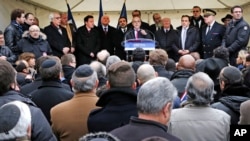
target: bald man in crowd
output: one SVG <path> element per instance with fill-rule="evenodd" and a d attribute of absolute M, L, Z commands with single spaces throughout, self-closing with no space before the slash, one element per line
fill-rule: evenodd
<path fill-rule="evenodd" d="M 178 96 L 181 98 L 185 91 L 185 88 L 188 78 L 194 74 L 195 72 L 195 61 L 194 57 L 188 54 L 189 55 L 185 55 L 180 58 L 178 63 L 177 66 L 177 71 L 172 75 L 171 79 L 170 79 L 174 86 L 177 88 L 178 92 Z"/>

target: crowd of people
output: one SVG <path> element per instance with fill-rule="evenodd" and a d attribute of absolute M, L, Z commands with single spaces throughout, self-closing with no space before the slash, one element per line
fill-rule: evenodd
<path fill-rule="evenodd" d="M 220 20 L 226 24 L 222 25 L 215 21 L 216 11 L 209 9 L 201 9 L 198 5 L 192 8 L 193 16 L 181 15 L 181 25 L 174 30 L 169 17 L 161 18 L 160 13 L 153 13 L 153 19 L 156 24 L 151 25 L 141 20 L 141 13 L 138 9 L 132 12 L 132 22 L 128 23 L 126 17 L 120 17 L 118 29 L 109 25 L 110 19 L 108 15 L 101 16 L 101 25 L 94 26 L 94 18 L 91 14 L 84 17 L 84 25 L 78 28 L 68 22 L 67 13 L 52 12 L 49 16 L 51 24 L 43 28 L 39 27 L 39 20 L 32 14 L 20 9 L 14 9 L 11 14 L 11 22 L 5 30 L 0 32 L 0 140 L 65 141 L 93 141 L 97 140 L 112 141 L 196 141 L 206 140 L 230 141 L 230 125 L 250 124 L 249 108 L 250 104 L 250 55 L 247 49 L 250 32 L 249 25 L 243 18 L 243 9 L 239 6 L 232 7 L 230 13 Z M 138 38 L 155 39 L 157 43 L 155 49 L 149 51 L 139 46 L 132 51 L 127 51 L 121 43 L 125 40 Z"/>

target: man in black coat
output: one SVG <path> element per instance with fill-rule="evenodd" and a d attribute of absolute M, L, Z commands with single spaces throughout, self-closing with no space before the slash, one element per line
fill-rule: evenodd
<path fill-rule="evenodd" d="M 116 47 L 115 51 L 115 55 L 117 55 L 121 60 L 125 60 L 127 59 L 126 56 L 127 58 L 126 53 L 124 47 L 124 45 L 122 45 L 122 41 L 124 41 L 124 36 L 126 33 L 128 29 L 127 26 L 127 19 L 124 17 L 120 17 L 118 23 L 119 21 L 119 26 L 117 30 L 116 31 L 115 35 L 116 39 L 114 41 Z"/>
<path fill-rule="evenodd" d="M 177 56 L 180 56 L 191 53 L 192 52 L 196 52 L 200 44 L 200 40 L 199 31 L 196 27 L 190 26 L 190 17 L 187 15 L 183 15 L 181 18 L 181 24 L 183 24 L 179 27 L 177 27 L 178 37 L 176 43 L 173 48 Z"/>
<path fill-rule="evenodd" d="M 105 49 L 111 54 L 109 55 L 114 55 L 115 51 L 115 46 L 114 42 L 116 39 L 115 32 L 116 34 L 116 29 L 113 27 L 109 25 L 110 21 L 110 19 L 108 15 L 103 15 L 105 16 L 102 16 L 101 20 L 101 24 L 102 25 L 98 26 L 98 29 L 100 37 L 100 48 L 101 50 Z"/>
<path fill-rule="evenodd" d="M 23 24 L 25 19 L 24 10 L 20 9 L 14 9 L 11 14 L 11 23 L 5 28 L 4 35 L 5 41 L 5 45 L 8 46 L 15 55 L 19 55 L 17 46 L 17 42 L 22 38 L 23 30 L 21 25 Z"/>
<path fill-rule="evenodd" d="M 1 67 L 0 76 L 0 83 L 1 87 L 0 92 L 0 106 L 1 106 L 9 102 L 17 100 L 25 103 L 29 106 L 31 114 L 31 125 L 32 123 L 31 132 L 31 140 L 35 140 L 44 141 L 42 140 L 51 141 L 56 141 L 56 139 L 53 133 L 49 124 L 43 114 L 41 110 L 29 99 L 22 96 L 22 94 L 17 92 L 18 88 L 17 84 L 15 79 L 16 73 L 15 69 L 11 66 L 11 64 L 6 61 L 2 60 L 0 60 L 0 69 Z"/>
<path fill-rule="evenodd" d="M 154 33 L 159 30 L 160 30 L 162 26 L 161 15 L 158 13 L 154 13 L 153 15 L 153 19 L 155 23 L 151 25 L 150 26 L 150 30 L 153 34 Z"/>
<path fill-rule="evenodd" d="M 165 139 L 173 141 L 181 141 L 178 138 L 166 132 L 168 127 L 166 126 L 169 122 L 172 109 L 172 104 L 177 93 L 176 89 L 167 78 L 158 77 L 150 80 L 143 84 L 139 91 L 137 98 L 138 117 L 130 117 L 130 123 L 122 127 L 115 129 L 109 132 L 118 138 L 123 141 L 141 141 L 145 138 L 155 136 L 162 137 Z"/>
<path fill-rule="evenodd" d="M 230 64 L 234 66 L 236 66 L 236 59 L 238 55 L 238 52 L 242 49 L 246 49 L 247 46 L 249 41 L 249 37 L 250 33 L 249 24 L 244 20 L 242 15 L 243 11 L 242 7 L 238 6 L 235 6 L 231 8 L 231 13 L 233 17 L 233 19 L 227 26 L 224 38 L 222 42 L 222 46 L 227 47 L 229 51 L 230 55 Z"/>
<path fill-rule="evenodd" d="M 44 28 L 44 32 L 47 36 L 47 40 L 49 43 L 52 50 L 53 54 L 54 55 L 60 58 L 61 58 L 62 55 L 65 54 L 69 53 L 70 51 L 71 44 L 69 39 L 67 33 L 66 29 L 61 26 L 61 18 L 59 13 L 51 13 L 49 17 L 50 17 L 51 22 L 48 26 Z"/>
<path fill-rule="evenodd" d="M 171 27 L 171 22 L 170 18 L 163 18 L 162 21 L 163 27 L 159 30 L 155 32 L 155 38 L 158 43 L 157 44 L 156 48 L 160 48 L 166 51 L 168 55 L 168 57 L 174 59 L 176 61 L 178 59 L 175 52 L 174 51 L 173 47 L 175 44 L 178 37 L 177 32 L 173 29 Z"/>
<path fill-rule="evenodd" d="M 50 109 L 54 106 L 60 103 L 68 100 L 72 98 L 73 97 L 73 93 L 64 89 L 61 81 L 60 80 L 60 74 L 62 70 L 62 66 L 60 62 L 54 58 L 53 58 L 45 60 L 41 65 L 40 68 L 40 73 L 42 80 L 42 84 L 38 89 L 34 91 L 30 94 L 31 96 L 32 101 L 41 109 L 47 119 L 49 123 L 51 123 L 50 116 Z"/>
<path fill-rule="evenodd" d="M 202 27 L 202 37 L 203 53 L 203 57 L 204 59 L 209 58 L 213 56 L 213 50 L 218 47 L 221 46 L 222 40 L 224 36 L 225 30 L 225 26 L 222 25 L 215 21 L 215 17 L 216 13 L 214 10 L 209 9 L 205 9 L 203 10 L 204 14 L 204 17 L 206 25 Z"/>
<path fill-rule="evenodd" d="M 96 59 L 96 55 L 99 50 L 100 52 L 100 38 L 98 30 L 95 28 L 94 27 L 94 17 L 90 15 L 87 15 L 84 19 L 84 21 L 85 25 L 78 28 L 77 32 L 76 41 L 75 54 L 76 58 L 77 66 L 79 66 L 83 64 L 90 64 L 90 62 Z"/>
<path fill-rule="evenodd" d="M 88 120 L 88 128 L 89 132 L 95 132 L 104 131 L 108 132 L 116 128 L 120 127 L 129 123 L 130 116 L 137 116 L 136 102 L 137 96 L 136 92 L 135 73 L 130 64 L 126 62 L 121 61 L 113 64 L 108 68 L 108 76 L 107 86 L 108 90 L 104 91 L 95 105 L 101 107 L 101 108 L 93 110 L 89 115 Z"/>

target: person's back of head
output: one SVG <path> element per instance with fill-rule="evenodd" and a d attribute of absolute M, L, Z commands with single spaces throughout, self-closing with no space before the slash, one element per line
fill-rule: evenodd
<path fill-rule="evenodd" d="M 75 68 L 76 66 L 76 59 L 74 54 L 66 54 L 62 56 L 61 59 L 61 63 L 62 65 L 71 66 Z"/>
<path fill-rule="evenodd" d="M 16 67 L 15 68 L 17 72 L 20 72 L 28 74 L 29 72 L 29 67 L 27 61 L 23 60 L 18 60 L 16 63 Z"/>
<path fill-rule="evenodd" d="M 170 81 L 166 78 L 160 77 L 156 77 L 144 83 L 140 89 L 138 93 L 137 100 L 137 109 L 139 114 L 139 118 L 144 116 L 151 115 L 148 117 L 155 116 L 163 117 L 164 120 L 158 121 L 161 123 L 166 125 L 169 120 L 169 118 L 172 107 L 172 104 L 174 99 L 177 95 L 177 91 L 176 89 Z M 164 116 L 162 115 L 164 112 Z"/>
<path fill-rule="evenodd" d="M 190 77 L 187 82 L 186 86 L 187 98 L 188 103 L 190 103 L 201 106 L 210 104 L 211 103 L 213 99 L 214 89 L 214 83 L 213 81 L 206 73 L 202 72 L 198 72 Z"/>
<path fill-rule="evenodd" d="M 42 63 L 46 60 L 50 58 L 49 56 L 43 56 L 39 57 L 36 61 L 35 69 L 36 69 L 38 75 L 40 73 L 39 69 Z"/>
<path fill-rule="evenodd" d="M 202 59 L 200 57 L 200 54 L 197 52 L 191 52 L 190 55 L 194 57 L 195 61 L 196 60 Z"/>
<path fill-rule="evenodd" d="M 153 137 L 148 137 L 140 141 L 168 141 L 170 140 L 157 136 L 151 136 Z"/>
<path fill-rule="evenodd" d="M 137 78 L 140 85 L 141 85 L 147 81 L 156 77 L 156 73 L 157 74 L 152 66 L 148 64 L 144 64 L 140 66 L 137 71 Z"/>
<path fill-rule="evenodd" d="M 40 67 L 39 69 L 40 75 L 42 79 L 43 80 L 45 81 L 58 80 L 60 79 L 60 75 L 62 71 L 62 66 L 59 59 L 58 61 L 56 58 L 52 58 L 51 56 L 51 58 L 44 61 L 43 62 Z"/>
<path fill-rule="evenodd" d="M 250 116 L 249 112 L 250 106 L 250 100 L 248 100 L 246 101 L 241 103 L 240 108 L 240 116 L 239 123 L 237 124 L 244 125 L 249 125 L 250 123 Z"/>
<path fill-rule="evenodd" d="M 111 134 L 107 132 L 99 132 L 95 133 L 89 133 L 80 138 L 79 141 L 120 141 L 118 138 Z"/>
<path fill-rule="evenodd" d="M 15 70 L 10 63 L 4 60 L 0 60 L 0 77 L 1 75 L 0 80 L 0 96 L 11 89 L 15 89 L 13 88 L 16 87 L 17 84 L 16 79 L 16 72 Z"/>
<path fill-rule="evenodd" d="M 242 72 L 238 69 L 237 68 L 232 66 L 227 66 L 229 67 L 224 67 L 221 71 L 219 75 L 219 79 L 221 87 L 222 91 L 223 90 L 227 87 L 229 87 L 233 85 L 242 85 L 243 81 L 243 79 Z"/>
<path fill-rule="evenodd" d="M 102 50 L 98 52 L 97 55 L 97 60 L 100 62 L 104 65 L 106 65 L 106 62 L 108 58 L 110 55 L 110 53 L 106 50 Z"/>
<path fill-rule="evenodd" d="M 76 69 L 72 75 L 71 83 L 73 90 L 75 93 L 82 92 L 86 92 L 95 91 L 98 85 L 98 80 L 96 72 L 88 65 L 81 65 Z"/>
<path fill-rule="evenodd" d="M 90 63 L 90 67 L 95 71 L 96 71 L 98 78 L 103 77 L 107 76 L 106 75 L 106 68 L 101 62 L 97 61 L 94 61 Z"/>
<path fill-rule="evenodd" d="M 174 71 L 172 72 L 176 71 L 176 63 L 173 59 L 169 58 L 168 58 L 166 66 L 165 64 L 165 69 L 168 71 Z"/>
<path fill-rule="evenodd" d="M 149 63 L 152 65 L 160 65 L 165 66 L 167 62 L 168 58 L 168 55 L 165 50 L 161 49 L 156 49 L 152 51 L 151 51 L 149 55 Z"/>
<path fill-rule="evenodd" d="M 213 55 L 215 58 L 219 58 L 225 60 L 229 63 L 229 52 L 227 48 L 225 47 L 219 47 L 215 49 L 214 48 Z"/>
<path fill-rule="evenodd" d="M 136 84 L 135 83 L 136 76 L 134 71 L 130 64 L 127 62 L 122 61 L 115 63 L 111 65 L 108 69 L 107 76 L 108 74 L 108 82 L 111 88 L 114 87 L 132 87 Z"/>
<path fill-rule="evenodd" d="M 114 63 L 122 61 L 121 60 L 118 56 L 114 55 L 110 55 L 112 56 L 109 56 L 106 62 L 106 68 L 107 70 L 110 66 L 111 65 Z"/>
<path fill-rule="evenodd" d="M 195 70 L 195 58 L 194 60 L 193 56 L 189 55 L 185 55 L 181 56 L 178 62 L 177 66 L 177 70 L 187 69 L 194 70 Z"/>
<path fill-rule="evenodd" d="M 132 55 L 132 61 L 134 62 L 135 61 L 139 61 L 144 62 L 146 58 L 146 53 L 144 49 L 143 48 L 137 47 L 137 48 L 133 50 Z"/>
<path fill-rule="evenodd" d="M 26 104 L 19 101 L 14 101 L 10 102 L 1 106 L 0 109 L 0 139 L 3 140 L 15 139 L 24 138 L 29 139 L 31 135 L 31 115 L 29 107 Z"/>

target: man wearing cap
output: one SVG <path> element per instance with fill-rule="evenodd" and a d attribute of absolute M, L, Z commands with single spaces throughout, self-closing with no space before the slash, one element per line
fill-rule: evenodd
<path fill-rule="evenodd" d="M 60 62 L 54 58 L 52 58 L 44 61 L 41 65 L 39 69 L 42 80 L 42 84 L 38 88 L 38 89 L 30 93 L 32 100 L 42 111 L 47 119 L 49 123 L 51 123 L 50 116 L 50 109 L 56 105 L 60 103 L 68 100 L 72 98 L 73 97 L 73 93 L 71 91 L 65 90 L 60 80 L 60 74 L 62 71 L 62 66 Z"/>
<path fill-rule="evenodd" d="M 203 51 L 203 55 L 204 59 L 209 58 L 213 56 L 213 50 L 221 45 L 222 41 L 225 31 L 225 27 L 217 22 L 215 21 L 215 17 L 216 13 L 214 10 L 210 9 L 203 9 L 204 17 L 204 18 L 206 25 L 202 27 L 202 39 Z"/>
<path fill-rule="evenodd" d="M 98 81 L 97 74 L 89 65 L 80 65 L 75 71 L 72 76 L 71 83 L 74 93 L 74 97 L 70 100 L 59 104 L 52 108 L 50 112 L 51 114 L 52 129 L 55 134 L 60 141 L 73 141 L 77 140 L 82 136 L 88 133 L 87 124 L 87 118 L 89 114 L 92 109 L 97 108 L 95 105 L 98 99 L 98 98 L 95 93 L 98 85 Z"/>
<path fill-rule="evenodd" d="M 56 141 L 56 139 L 52 131 L 50 126 L 41 110 L 28 98 L 23 97 L 22 94 L 17 91 L 18 89 L 17 83 L 15 79 L 16 77 L 16 72 L 15 70 L 10 63 L 4 60 L 0 60 L 0 69 L 1 67 L 0 74 L 0 87 L 1 85 L 0 92 L 0 106 L 1 106 L 9 102 L 15 101 L 19 101 L 23 102 L 27 104 L 30 110 L 31 116 L 31 123 L 32 129 L 31 127 L 32 132 L 31 136 L 31 140 L 44 141 Z M 0 127 L 3 127 L 2 124 L 0 124 Z M 1 114 L 0 114 L 1 117 L 3 115 Z M 0 131 L 1 134 L 3 132 L 1 131 Z"/>
<path fill-rule="evenodd" d="M 232 19 L 233 18 L 231 14 L 228 14 L 223 18 L 221 20 L 224 24 L 224 26 L 227 26 L 230 22 Z"/>
<path fill-rule="evenodd" d="M 233 19 L 227 26 L 224 38 L 222 42 L 222 46 L 224 46 L 228 48 L 230 55 L 230 64 L 234 66 L 236 66 L 236 59 L 238 55 L 238 52 L 242 49 L 246 49 L 246 48 L 248 44 L 250 31 L 249 26 L 249 24 L 244 20 L 242 15 L 243 11 L 242 7 L 238 6 L 235 6 L 231 8 L 231 13 L 233 17 Z"/>

